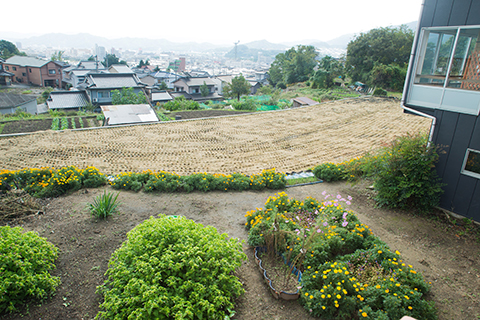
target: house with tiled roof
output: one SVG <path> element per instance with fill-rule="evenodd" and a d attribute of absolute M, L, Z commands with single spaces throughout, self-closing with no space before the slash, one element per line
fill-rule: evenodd
<path fill-rule="evenodd" d="M 37 104 L 36 97 L 32 95 L 19 94 L 15 94 L 3 92 L 0 92 L 0 113 L 3 114 L 15 113 L 18 108 L 23 111 L 33 114 L 37 114 Z"/>
<path fill-rule="evenodd" d="M 48 109 L 53 110 L 73 110 L 77 111 L 86 108 L 90 102 L 88 97 L 85 91 L 78 91 L 52 91 L 49 96 L 46 102 Z"/>
<path fill-rule="evenodd" d="M 135 94 L 141 93 L 145 94 L 145 90 L 146 84 L 142 83 L 136 74 L 132 73 L 91 73 L 87 74 L 84 82 L 78 86 L 80 90 L 85 90 L 90 100 L 93 105 L 107 105 L 112 103 L 112 91 L 117 90 L 122 90 L 122 88 L 132 88 Z"/>
<path fill-rule="evenodd" d="M 210 78 L 206 77 L 188 77 L 184 78 L 180 78 L 173 83 L 175 92 L 185 92 L 192 97 L 193 100 L 200 102 L 210 100 L 220 100 L 224 98 L 216 92 L 216 82 Z M 208 96 L 202 96 L 200 87 L 205 84 L 208 88 Z"/>
<path fill-rule="evenodd" d="M 62 87 L 67 88 L 67 89 L 71 87 L 76 88 L 82 83 L 84 82 L 87 74 L 92 72 L 95 73 L 105 73 L 109 71 L 103 66 L 103 64 L 97 61 L 80 61 L 77 65 L 68 67 L 63 69 L 63 83 Z"/>
<path fill-rule="evenodd" d="M 4 70 L 14 74 L 12 81 L 15 83 L 20 83 L 30 85 L 34 85 L 42 87 L 60 87 L 62 84 L 62 72 L 63 64 L 53 61 L 45 60 L 33 57 L 23 56 L 14 56 L 4 61 Z"/>

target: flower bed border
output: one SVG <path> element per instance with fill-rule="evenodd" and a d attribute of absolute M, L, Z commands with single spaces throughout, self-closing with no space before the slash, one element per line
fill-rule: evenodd
<path fill-rule="evenodd" d="M 266 252 L 266 248 L 258 246 L 254 248 L 254 254 L 256 262 L 263 273 L 264 278 L 268 285 L 272 294 L 276 299 L 291 300 L 297 300 L 300 296 L 299 288 L 295 293 L 292 293 L 283 291 L 279 291 L 274 288 L 272 284 L 272 280 L 267 276 L 267 272 L 265 268 L 263 268 L 262 264 L 262 260 L 258 256 L 258 252 Z M 297 281 L 301 284 L 302 272 L 295 267 L 293 267 L 292 272 L 295 276 L 298 276 Z M 291 266 L 290 262 L 287 262 L 283 255 L 276 253 L 281 256 L 285 264 Z"/>

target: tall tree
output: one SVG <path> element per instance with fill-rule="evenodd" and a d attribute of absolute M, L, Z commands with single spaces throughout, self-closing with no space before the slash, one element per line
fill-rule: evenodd
<path fill-rule="evenodd" d="M 64 51 L 55 51 L 51 56 L 51 61 L 63 61 L 63 57 Z"/>
<path fill-rule="evenodd" d="M 341 61 L 339 61 L 328 55 L 319 60 L 318 68 L 315 72 L 311 79 L 311 84 L 312 88 L 331 88 L 334 84 L 334 79 L 338 77 L 344 77 L 344 67 Z"/>
<path fill-rule="evenodd" d="M 250 93 L 251 89 L 250 83 L 246 80 L 242 74 L 240 74 L 240 75 L 233 78 L 231 84 L 226 84 L 223 88 L 223 94 L 228 97 L 237 97 L 237 100 L 240 100 L 240 95 L 245 95 Z"/>
<path fill-rule="evenodd" d="M 118 64 L 122 64 L 127 65 L 127 62 L 123 60 L 119 60 L 119 58 L 114 54 L 107 54 L 103 62 L 101 63 L 106 67 L 110 67 L 111 65 Z"/>
<path fill-rule="evenodd" d="M 376 63 L 384 65 L 396 64 L 402 66 L 409 61 L 410 53 L 414 35 L 413 31 L 404 25 L 397 28 L 381 28 L 373 29 L 366 33 L 362 33 L 348 44 L 347 49 L 346 68 L 353 81 L 360 81 L 368 83 L 371 77 L 370 73 Z"/>
<path fill-rule="evenodd" d="M 313 46 L 305 46 L 301 45 L 296 47 L 298 48 L 293 47 L 285 52 L 277 55 L 269 70 L 270 82 L 275 86 L 281 86 L 281 84 L 289 84 L 306 81 L 313 73 L 314 69 L 317 64 L 317 57 L 318 55 Z"/>
<path fill-rule="evenodd" d="M 205 81 L 204 81 L 202 85 L 200 87 L 201 96 L 204 97 L 208 96 L 209 92 L 209 89 Z"/>
<path fill-rule="evenodd" d="M 0 58 L 7 59 L 15 55 L 26 56 L 25 52 L 20 52 L 16 46 L 16 45 L 6 40 L 0 40 Z"/>

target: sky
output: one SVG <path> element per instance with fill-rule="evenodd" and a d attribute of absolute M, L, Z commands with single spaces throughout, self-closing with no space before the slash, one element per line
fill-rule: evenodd
<path fill-rule="evenodd" d="M 215 44 L 230 44 L 234 42 L 246 43 L 257 40 L 265 40 L 276 43 L 305 40 L 327 41 L 345 34 L 366 32 L 370 29 L 402 24 L 418 20 L 422 0 L 404 0 L 400 1 L 384 0 L 292 0 L 288 1 L 254 0 L 231 1 L 227 0 L 170 0 L 114 1 L 108 0 L 56 1 L 23 0 L 18 2 L 14 1 L 7 1 L 1 5 L 2 16 L 0 29 L 1 33 L 17 33 L 38 35 L 48 33 L 61 33 L 70 34 L 87 33 L 112 39 L 126 37 L 165 39 L 176 42 L 209 42 Z"/>

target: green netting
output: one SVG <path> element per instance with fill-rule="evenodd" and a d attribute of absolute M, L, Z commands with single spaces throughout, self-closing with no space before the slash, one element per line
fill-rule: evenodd
<path fill-rule="evenodd" d="M 267 111 L 278 110 L 281 108 L 275 105 L 270 105 L 272 106 L 266 105 L 262 105 L 261 107 L 257 107 L 257 111 Z"/>
<path fill-rule="evenodd" d="M 207 105 L 203 103 L 199 103 L 200 108 L 203 109 L 210 109 L 212 108 Z"/>
<path fill-rule="evenodd" d="M 269 95 L 264 95 L 260 96 L 251 96 L 247 98 L 249 99 L 261 102 L 262 101 L 267 101 L 271 99 L 271 96 Z"/>

